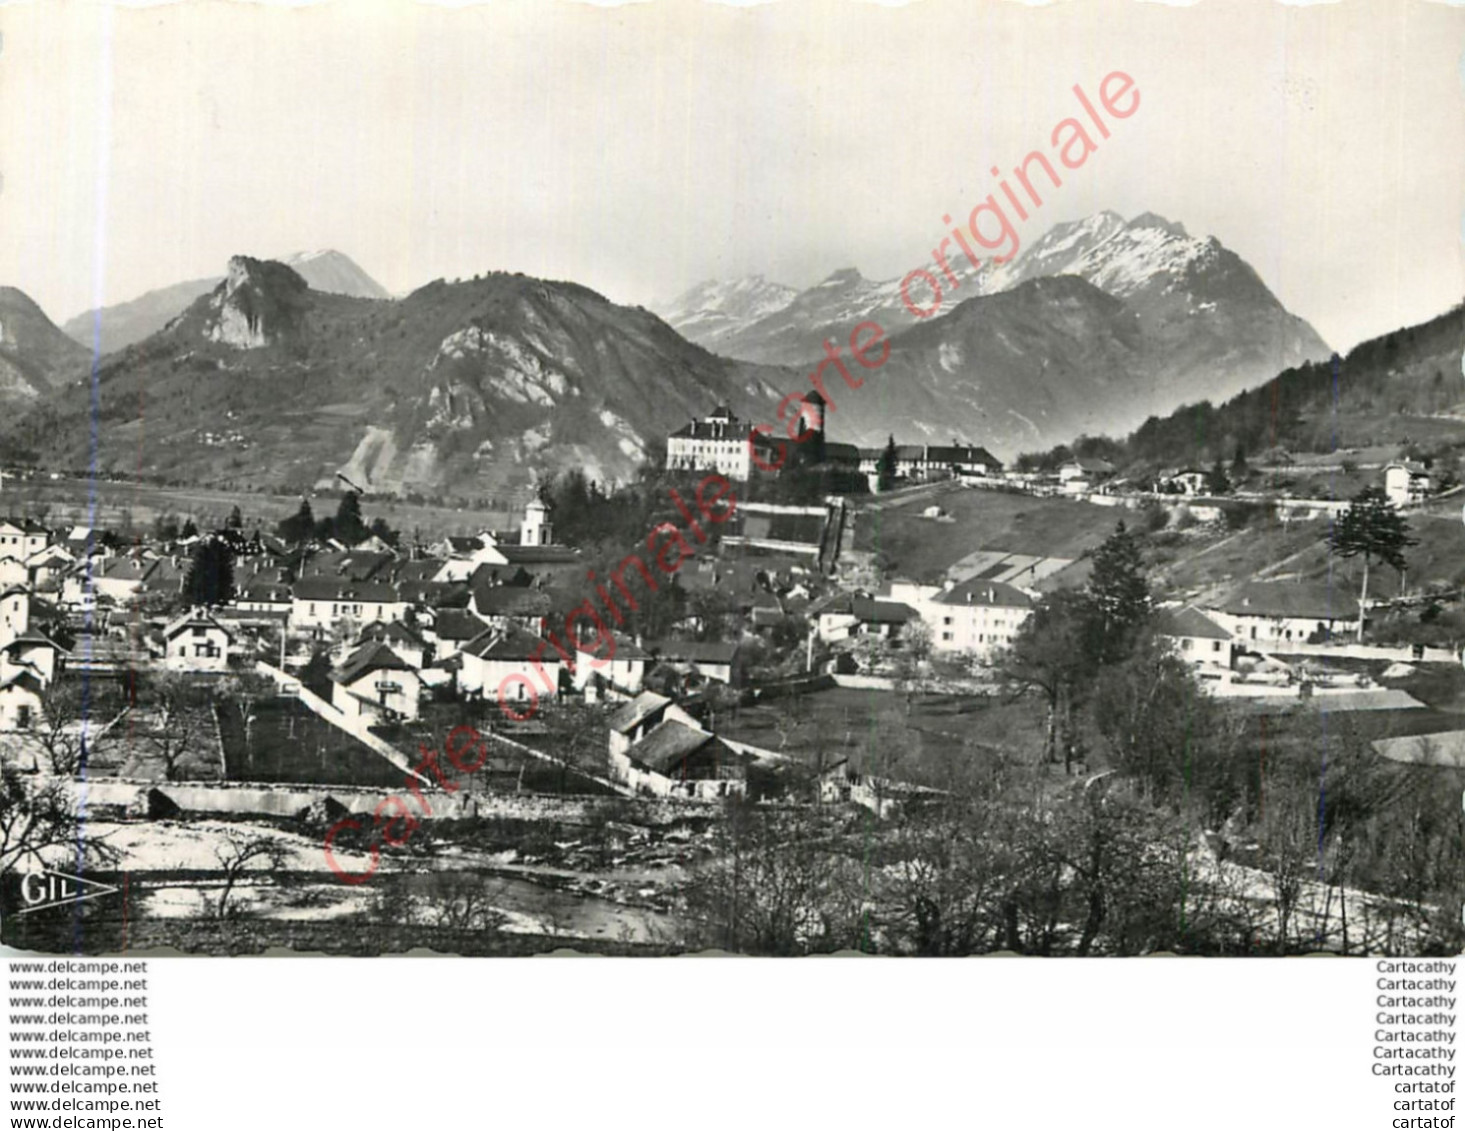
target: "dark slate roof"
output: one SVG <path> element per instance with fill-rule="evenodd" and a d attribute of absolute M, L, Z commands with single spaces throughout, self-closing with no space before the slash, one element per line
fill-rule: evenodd
<path fill-rule="evenodd" d="M 38 695 L 42 694 L 44 689 L 39 679 L 31 671 L 18 671 L 12 673 L 0 682 L 0 690 L 13 686 L 19 686 Z"/>
<path fill-rule="evenodd" d="M 1340 588 L 1317 583 L 1281 582 L 1249 582 L 1212 607 L 1233 615 L 1325 620 L 1334 619 L 1352 620 L 1358 616 L 1358 598 Z"/>
<path fill-rule="evenodd" d="M 735 642 L 705 642 L 674 640 L 647 643 L 648 651 L 666 661 L 690 663 L 732 663 L 740 646 Z"/>
<path fill-rule="evenodd" d="M 461 652 L 486 660 L 517 660 L 538 658 L 542 664 L 558 664 L 560 660 L 559 654 L 550 643 L 535 634 L 519 629 L 512 629 L 506 632 L 488 629 L 462 647 Z"/>
<path fill-rule="evenodd" d="M 985 449 L 978 446 L 962 445 L 926 445 L 907 444 L 896 446 L 896 455 L 899 462 L 925 462 L 941 464 L 981 464 L 999 468 L 1003 465 Z M 884 452 L 884 447 L 858 449 L 860 456 L 866 459 L 878 459 Z"/>
<path fill-rule="evenodd" d="M 643 691 L 633 698 L 623 703 L 612 712 L 607 721 L 611 730 L 620 733 L 625 733 L 656 712 L 671 704 L 671 699 L 651 691 Z"/>
<path fill-rule="evenodd" d="M 398 655 L 385 642 L 373 641 L 356 650 L 337 671 L 332 673 L 332 679 L 341 684 L 348 685 L 355 682 L 364 675 L 377 670 L 415 671 L 409 663 Z"/>
<path fill-rule="evenodd" d="M 1164 636 L 1204 638 L 1219 640 L 1230 640 L 1230 634 L 1203 613 L 1191 606 L 1178 609 L 1162 609 L 1156 611 L 1153 623 L 1157 632 Z"/>
<path fill-rule="evenodd" d="M 630 638 L 613 637 L 614 643 L 614 656 L 608 655 L 601 657 L 598 649 L 593 651 L 584 651 L 586 655 L 596 659 L 604 659 L 609 661 L 624 662 L 635 660 L 651 660 L 651 654 Z M 606 621 L 608 633 L 611 626 Z M 588 646 L 590 641 L 581 641 Z"/>
<path fill-rule="evenodd" d="M 11 639 L 0 647 L 0 651 L 8 651 L 25 647 L 38 647 L 49 648 L 65 655 L 65 649 L 38 631 L 32 629 Z"/>
<path fill-rule="evenodd" d="M 1084 457 L 1067 461 L 1063 466 L 1076 466 L 1086 473 L 1109 473 L 1115 470 L 1114 465 L 1104 459 Z"/>
<path fill-rule="evenodd" d="M 984 464 L 991 466 L 1002 467 L 1001 463 L 984 448 L 964 445 L 956 446 L 944 446 L 932 445 L 927 448 L 926 460 L 939 463 Z"/>
<path fill-rule="evenodd" d="M 627 751 L 627 755 L 631 760 L 658 772 L 663 772 L 714 739 L 712 734 L 689 726 L 675 719 L 665 720 L 654 727 Z"/>
<path fill-rule="evenodd" d="M 353 581 L 364 581 L 385 576 L 388 566 L 395 561 L 395 555 L 389 552 L 358 550 L 354 549 L 341 556 L 337 569 L 340 575 Z"/>
<path fill-rule="evenodd" d="M 393 573 L 393 579 L 398 582 L 430 582 L 444 564 L 443 559 L 431 558 L 419 558 L 398 563 Z"/>
<path fill-rule="evenodd" d="M 5 517 L 0 519 L 0 525 L 6 525 L 14 527 L 27 534 L 50 534 L 48 528 L 38 521 L 28 518 Z"/>
<path fill-rule="evenodd" d="M 337 577 L 307 577 L 295 582 L 292 595 L 298 600 L 351 602 L 356 603 L 395 603 L 402 599 L 393 585 L 377 582 L 356 582 Z"/>
<path fill-rule="evenodd" d="M 358 637 L 358 641 L 381 640 L 391 643 L 396 642 L 415 648 L 424 648 L 427 644 L 416 632 L 401 622 L 384 623 L 375 620 L 364 627 Z"/>
<path fill-rule="evenodd" d="M 162 634 L 165 639 L 171 639 L 183 631 L 195 627 L 201 627 L 217 629 L 232 639 L 233 635 L 225 626 L 221 624 L 209 613 L 195 609 L 174 619 L 165 626 Z"/>
<path fill-rule="evenodd" d="M 181 586 L 186 576 L 188 567 L 169 558 L 157 559 L 154 568 L 148 573 L 145 584 L 149 589 L 158 589 L 174 586 Z"/>
<path fill-rule="evenodd" d="M 541 590 L 521 586 L 495 585 L 490 584 L 476 572 L 473 587 L 473 595 L 477 611 L 481 616 L 542 618 L 551 611 L 551 597 Z"/>
<path fill-rule="evenodd" d="M 676 720 L 665 720 L 652 729 L 627 751 L 628 757 L 651 770 L 668 776 L 675 774 L 677 765 L 695 758 L 701 762 L 713 762 L 734 765 L 745 765 L 756 760 L 755 756 L 735 749 L 716 735 L 690 727 Z"/>
<path fill-rule="evenodd" d="M 244 600 L 252 602 L 272 602 L 288 604 L 292 598 L 291 586 L 287 583 L 258 580 L 252 580 L 242 588 L 236 600 Z"/>
<path fill-rule="evenodd" d="M 533 546 L 509 545 L 500 545 L 495 548 L 505 559 L 508 564 L 529 567 L 536 565 L 571 564 L 580 561 L 580 552 L 572 547 L 555 545 Z"/>
<path fill-rule="evenodd" d="M 853 615 L 860 623 L 881 624 L 903 624 L 920 617 L 918 613 L 909 606 L 901 602 L 874 599 L 850 595 L 843 595 L 821 608 L 820 615 Z"/>
<path fill-rule="evenodd" d="M 670 437 L 710 440 L 746 440 L 751 426 L 748 422 L 733 420 L 726 424 L 705 420 L 691 422 L 670 433 Z"/>
<path fill-rule="evenodd" d="M 947 605 L 980 605 L 998 607 L 1030 608 L 1033 600 L 1020 590 L 1008 583 L 971 578 L 934 597 L 935 602 Z"/>
<path fill-rule="evenodd" d="M 146 561 L 129 556 L 118 558 L 108 564 L 101 572 L 100 577 L 110 580 L 144 581 L 153 572 L 157 565 L 157 561 Z"/>
<path fill-rule="evenodd" d="M 400 582 L 397 587 L 402 600 L 439 609 L 464 609 L 468 606 L 470 594 L 468 585 L 463 582 L 442 582 L 409 580 Z"/>
<path fill-rule="evenodd" d="M 339 551 L 325 551 L 312 553 L 302 562 L 301 569 L 303 574 L 311 576 L 337 576 L 341 565 L 348 554 L 345 550 Z"/>
<path fill-rule="evenodd" d="M 731 417 L 727 423 L 705 419 L 692 422 L 670 433 L 670 437 L 710 441 L 730 441 L 747 442 L 753 425 L 749 422 L 742 421 L 723 410 L 716 410 L 713 415 L 725 415 Z M 774 449 L 777 442 L 767 434 L 752 433 L 754 445 L 759 448 Z"/>
<path fill-rule="evenodd" d="M 466 641 L 471 640 L 483 633 L 487 627 L 483 621 L 466 611 L 450 609 L 438 612 L 433 629 L 439 639 Z"/>

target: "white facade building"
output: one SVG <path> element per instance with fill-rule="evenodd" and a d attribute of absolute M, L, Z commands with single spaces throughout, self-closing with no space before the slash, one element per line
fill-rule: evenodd
<path fill-rule="evenodd" d="M 667 466 L 669 470 L 713 471 L 733 481 L 746 481 L 753 475 L 754 466 L 752 446 L 760 448 L 760 459 L 770 469 L 775 468 L 780 458 L 777 446 L 752 430 L 752 424 L 739 420 L 726 406 L 718 406 L 711 415 L 699 421 L 694 421 L 669 435 L 667 442 Z"/>
<path fill-rule="evenodd" d="M 419 713 L 421 678 L 418 672 L 386 644 L 378 641 L 365 645 L 350 657 L 340 669 L 332 673 L 332 705 L 349 719 L 363 720 L 369 726 L 391 721 L 416 719 Z"/>
<path fill-rule="evenodd" d="M 1433 489 L 1433 480 L 1422 466 L 1407 462 L 1396 462 L 1388 465 L 1384 471 L 1384 490 L 1389 502 L 1396 506 L 1400 506 L 1421 501 L 1428 496 Z"/>
<path fill-rule="evenodd" d="M 1208 617 L 1230 632 L 1235 644 L 1277 647 L 1292 642 L 1306 643 L 1330 636 L 1346 636 L 1356 633 L 1360 614 L 1357 598 L 1341 588 L 1297 582 L 1253 582 L 1243 586 L 1228 597 L 1203 608 Z"/>
<path fill-rule="evenodd" d="M 1022 625 L 1032 613 L 1034 601 L 1026 592 L 1006 583 L 973 578 L 955 585 L 941 587 L 902 582 L 892 583 L 890 599 L 901 602 L 916 610 L 929 629 L 933 651 L 939 653 L 970 653 L 982 660 L 990 660 L 1011 645 Z"/>

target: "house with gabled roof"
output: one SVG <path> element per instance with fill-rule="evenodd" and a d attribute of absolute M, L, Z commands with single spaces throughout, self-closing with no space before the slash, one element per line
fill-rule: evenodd
<path fill-rule="evenodd" d="M 509 704 L 531 704 L 542 698 L 555 698 L 559 693 L 566 668 L 559 653 L 548 641 L 534 633 L 518 628 L 501 629 L 487 628 L 459 649 L 456 658 L 459 664 L 458 687 L 464 694 L 479 695 Z"/>
<path fill-rule="evenodd" d="M 164 666 L 170 670 L 188 672 L 221 672 L 227 670 L 231 649 L 235 641 L 234 634 L 205 609 L 192 609 L 173 619 L 162 630 L 164 649 Z"/>
<path fill-rule="evenodd" d="M 609 730 L 608 746 L 611 756 L 622 754 L 647 734 L 651 729 L 667 719 L 674 719 L 694 728 L 700 726 L 699 722 L 668 697 L 646 690 L 623 702 L 612 712 L 607 721 Z"/>
<path fill-rule="evenodd" d="M 573 681 L 576 689 L 581 690 L 593 685 L 597 691 L 608 689 L 624 694 L 633 694 L 642 690 L 648 668 L 654 662 L 650 653 L 630 638 L 607 635 L 613 646 L 608 649 L 603 645 L 592 647 L 597 642 L 588 639 L 582 641 L 583 649 L 574 653 Z"/>
<path fill-rule="evenodd" d="M 551 596 L 539 588 L 499 584 L 493 579 L 491 567 L 480 567 L 474 574 L 470 582 L 470 597 L 469 610 L 485 623 L 503 629 L 518 627 L 528 630 L 535 630 L 552 610 Z"/>
<path fill-rule="evenodd" d="M 826 641 L 844 640 L 857 635 L 870 635 L 892 638 L 897 637 L 907 624 L 921 619 L 919 613 L 909 605 L 899 601 L 875 599 L 854 594 L 842 594 L 821 606 L 816 621 L 820 638 Z"/>
<path fill-rule="evenodd" d="M 56 677 L 62 658 L 67 654 L 60 645 L 35 629 L 31 629 L 0 643 L 0 680 L 13 672 L 24 671 L 31 673 L 43 687 L 48 686 Z"/>
<path fill-rule="evenodd" d="M 24 561 L 45 547 L 51 540 L 51 532 L 42 524 L 32 519 L 9 517 L 0 520 L 0 556 L 11 556 Z"/>
<path fill-rule="evenodd" d="M 332 705 L 348 719 L 361 721 L 370 726 L 399 721 L 409 721 L 418 717 L 422 684 L 419 671 L 383 641 L 370 641 L 355 651 L 339 668 L 332 672 Z"/>
<path fill-rule="evenodd" d="M 1193 605 L 1176 609 L 1157 608 L 1152 619 L 1153 629 L 1170 647 L 1179 658 L 1198 667 L 1212 667 L 1231 668 L 1233 656 L 1232 633 Z"/>
<path fill-rule="evenodd" d="M 1384 469 L 1384 492 L 1390 503 L 1397 507 L 1422 501 L 1434 490 L 1434 481 L 1429 472 L 1422 464 L 1413 461 L 1402 460 L 1388 464 Z"/>
<path fill-rule="evenodd" d="M 694 671 L 706 678 L 733 685 L 741 682 L 741 651 L 738 642 L 709 641 L 705 642 L 671 639 L 646 643 L 646 650 L 658 661 L 680 670 Z"/>
<path fill-rule="evenodd" d="M 1058 470 L 1059 482 L 1066 484 L 1077 482 L 1094 482 L 1112 475 L 1116 468 L 1109 461 L 1095 457 L 1078 457 L 1063 463 Z"/>
<path fill-rule="evenodd" d="M 0 675 L 0 732 L 23 732 L 33 730 L 41 717 L 44 687 L 32 673 L 25 671 L 13 670 L 5 675 Z"/>
<path fill-rule="evenodd" d="M 985 449 L 978 446 L 953 443 L 949 445 L 904 444 L 895 446 L 895 472 L 898 477 L 920 480 L 946 475 L 959 476 L 992 476 L 1000 473 L 1003 465 Z M 880 460 L 886 451 L 884 447 L 857 449 L 857 457 L 860 470 L 868 475 L 876 474 Z"/>
<path fill-rule="evenodd" d="M 611 748 L 609 759 L 611 776 L 639 793 L 657 796 L 683 796 L 707 800 L 746 794 L 748 768 L 759 759 L 746 748 L 740 749 L 683 717 L 664 717 L 623 750 Z"/>
<path fill-rule="evenodd" d="M 31 584 L 42 588 L 50 586 L 61 578 L 76 563 L 76 557 L 65 545 L 58 543 L 51 543 L 27 558 L 25 563 Z"/>
<path fill-rule="evenodd" d="M 435 610 L 430 626 L 424 629 L 424 636 L 433 646 L 435 662 L 439 664 L 444 660 L 458 653 L 464 645 L 482 635 L 488 626 L 484 622 L 467 610 L 453 609 Z"/>
<path fill-rule="evenodd" d="M 158 568 L 158 560 L 132 554 L 111 559 L 100 570 L 92 569 L 92 588 L 98 597 L 105 597 L 119 605 L 131 603 L 140 596 L 147 581 Z"/>

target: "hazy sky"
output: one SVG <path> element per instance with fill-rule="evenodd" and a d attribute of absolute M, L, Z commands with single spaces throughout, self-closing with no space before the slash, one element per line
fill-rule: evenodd
<path fill-rule="evenodd" d="M 1078 109 L 1075 82 L 1095 98 L 1101 78 L 1117 69 L 1134 76 L 1141 104 L 1019 230 L 1028 243 L 1052 223 L 1109 208 L 1127 216 L 1150 210 L 1223 240 L 1336 348 L 1442 311 L 1461 299 L 1465 200 L 1465 8 L 1418 1 L 1306 6 L 1208 0 L 1189 8 L 1073 0 L 1044 7 L 936 0 L 895 8 L 848 0 L 735 7 L 698 0 L 659 0 L 615 9 L 548 0 L 450 9 L 406 2 L 289 9 L 204 2 L 137 8 L 48 0 L 0 8 L 0 281 L 24 288 L 58 320 L 179 280 L 222 272 L 228 256 L 338 247 L 392 291 L 496 268 L 577 280 L 621 302 L 652 304 L 703 278 L 755 273 L 803 287 L 846 265 L 881 279 L 921 265 L 943 233 L 942 214 L 962 215 L 995 188 L 991 165 L 1009 169 Z"/>

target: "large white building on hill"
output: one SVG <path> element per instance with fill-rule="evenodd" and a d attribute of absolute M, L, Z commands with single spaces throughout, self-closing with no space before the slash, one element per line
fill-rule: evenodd
<path fill-rule="evenodd" d="M 754 432 L 752 423 L 738 419 L 727 406 L 718 406 L 708 417 L 693 421 L 669 435 L 667 442 L 667 466 L 669 470 L 712 471 L 734 481 L 746 481 L 751 478 L 755 467 L 753 455 L 756 448 L 765 467 L 771 469 L 778 464 L 779 454 L 775 446 L 761 434 Z"/>

